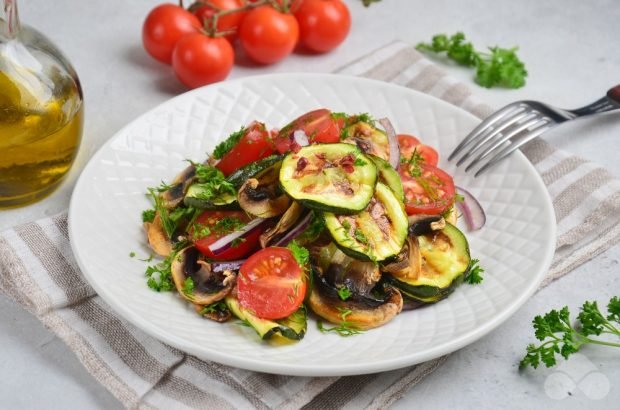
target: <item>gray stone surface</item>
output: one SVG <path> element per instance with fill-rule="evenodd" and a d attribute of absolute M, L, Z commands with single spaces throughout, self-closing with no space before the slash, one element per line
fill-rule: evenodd
<path fill-rule="evenodd" d="M 349 38 L 340 49 L 323 56 L 294 55 L 275 66 L 257 67 L 243 60 L 234 69 L 231 78 L 263 73 L 304 71 L 328 72 L 396 38 L 413 43 L 429 39 L 434 33 L 464 31 L 476 45 L 517 45 L 530 73 L 527 86 L 521 90 L 483 89 L 472 83 L 470 71 L 459 67 L 447 67 L 452 75 L 470 84 L 480 98 L 497 107 L 518 99 L 539 99 L 570 108 L 599 98 L 607 88 L 619 81 L 620 55 L 617 41 L 620 36 L 620 4 L 614 0 L 490 1 L 457 1 L 385 0 L 365 9 L 358 0 L 348 0 L 354 22 Z M 574 312 L 586 298 L 605 302 L 620 290 L 620 247 L 616 246 L 533 296 L 515 315 L 485 338 L 453 354 L 444 365 L 396 404 L 394 408 L 476 408 L 617 408 L 620 397 L 620 353 L 604 348 L 584 348 L 583 356 L 557 369 L 517 372 L 517 364 L 527 344 L 534 340 L 530 322 L 535 315 L 568 304 Z M 22 0 L 19 7 L 22 20 L 50 36 L 69 57 L 82 79 L 86 102 L 86 129 L 77 164 L 61 188 L 46 200 L 26 208 L 0 212 L 0 230 L 67 209 L 73 184 L 91 155 L 125 123 L 183 90 L 168 67 L 151 60 L 141 48 L 140 34 L 143 18 L 157 2 L 143 0 L 106 2 Z M 0 294 L 0 408 L 121 408 L 120 404 L 86 372 L 65 345 L 25 311 Z M 615 175 L 620 175 L 620 124 L 618 114 L 568 125 L 545 137 L 555 144 L 606 165 Z M 593 365 L 601 375 L 582 377 L 583 369 Z M 571 390 L 571 379 L 578 386 Z"/>

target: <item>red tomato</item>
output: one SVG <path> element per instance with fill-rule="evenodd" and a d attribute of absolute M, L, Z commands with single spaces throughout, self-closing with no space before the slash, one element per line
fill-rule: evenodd
<path fill-rule="evenodd" d="M 205 4 L 197 8 L 193 12 L 203 23 L 211 18 L 216 12 L 220 11 L 236 9 L 243 7 L 245 3 L 241 0 L 208 0 L 201 3 Z M 219 17 L 217 22 L 216 31 L 236 31 L 247 13 L 246 11 L 239 11 Z M 226 38 L 233 42 L 236 37 L 236 33 L 226 36 Z"/>
<path fill-rule="evenodd" d="M 276 149 L 282 154 L 294 148 L 295 143 L 292 137 L 295 130 L 303 130 L 308 137 L 309 143 L 334 143 L 340 141 L 340 132 L 345 120 L 341 120 L 333 118 L 330 110 L 322 108 L 306 113 L 293 121 L 280 130 L 275 140 Z"/>
<path fill-rule="evenodd" d="M 142 35 L 143 45 L 146 51 L 154 58 L 162 62 L 170 64 L 172 60 L 172 55 L 174 47 L 178 40 L 186 34 L 194 33 L 201 29 L 202 25 L 198 18 L 194 15 L 186 10 L 174 4 L 163 4 L 154 8 L 148 15 L 143 25 Z"/>
<path fill-rule="evenodd" d="M 306 291 L 306 283 L 303 270 L 296 261 L 291 251 L 286 248 L 271 247 L 262 249 L 251 256 L 244 262 L 240 269 L 237 282 L 238 296 L 240 304 L 246 308 L 252 310 L 258 317 L 266 319 L 278 319 L 286 317 L 295 312 L 301 305 L 304 299 Z"/>
<path fill-rule="evenodd" d="M 281 60 L 292 52 L 299 38 L 299 27 L 297 22 L 293 15 L 283 13 L 270 6 L 261 6 L 250 11 L 244 19 L 241 25 L 239 33 L 239 37 L 241 45 L 249 57 L 256 62 L 264 64 L 271 64 Z"/>
<path fill-rule="evenodd" d="M 414 136 L 406 134 L 398 134 L 398 138 L 401 154 L 401 158 L 409 159 L 415 150 L 424 159 L 424 163 L 428 165 L 436 166 L 438 162 L 438 154 L 435 149 L 427 145 L 423 144 Z"/>
<path fill-rule="evenodd" d="M 179 80 L 185 85 L 191 88 L 195 88 L 212 83 L 223 80 L 227 77 L 232 68 L 234 61 L 234 52 L 229 42 L 223 38 L 212 38 L 200 33 L 193 33 L 186 35 L 179 40 L 174 48 L 172 62 L 174 71 Z"/>
<path fill-rule="evenodd" d="M 411 167 L 407 164 L 400 164 L 399 171 L 405 192 L 406 210 L 408 214 L 422 214 L 435 215 L 440 214 L 454 204 L 455 190 L 454 183 L 452 177 L 444 171 L 434 166 L 422 163 L 419 167 L 420 176 L 412 176 L 410 171 Z"/>
<path fill-rule="evenodd" d="M 232 233 L 232 229 L 225 229 L 227 224 L 220 222 L 226 218 L 230 221 L 246 225 L 251 219 L 244 211 L 206 211 L 197 217 L 189 231 L 190 238 L 194 243 L 197 249 L 207 257 L 216 260 L 232 260 L 239 259 L 244 257 L 257 248 L 260 236 L 263 230 L 258 228 L 254 230 L 245 237 L 245 241 L 240 242 L 237 246 L 233 246 L 216 256 L 208 247 L 222 237 Z M 243 226 L 237 226 L 237 229 Z"/>
<path fill-rule="evenodd" d="M 227 176 L 239 168 L 252 162 L 257 161 L 270 155 L 275 152 L 273 144 L 268 131 L 263 123 L 254 122 L 245 128 L 244 134 L 236 145 L 217 162 L 215 166 L 219 169 Z"/>
<path fill-rule="evenodd" d="M 340 0 L 304 0 L 294 14 L 299 24 L 300 32 L 300 40 L 303 45 L 309 49 L 318 52 L 326 52 L 335 48 L 343 42 L 347 36 L 351 25 L 351 19 L 349 11 L 346 5 Z"/>

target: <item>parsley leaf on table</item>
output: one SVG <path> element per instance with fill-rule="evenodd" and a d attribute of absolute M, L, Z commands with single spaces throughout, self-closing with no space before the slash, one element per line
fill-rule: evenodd
<path fill-rule="evenodd" d="M 603 334 L 614 335 L 620 339 L 620 298 L 616 296 L 611 299 L 607 306 L 609 315 L 605 317 L 598 308 L 597 302 L 586 301 L 581 308 L 577 326 L 571 325 L 569 308 L 565 306 L 560 311 L 552 310 L 543 316 L 536 316 L 532 322 L 535 332 L 535 337 L 543 343 L 537 346 L 533 344 L 528 345 L 526 355 L 520 362 L 520 369 L 530 366 L 537 368 L 542 361 L 547 367 L 553 367 L 557 362 L 555 354 L 559 354 L 567 360 L 571 354 L 579 351 L 583 344 L 595 344 L 620 348 L 620 343 L 615 343 L 589 337 L 593 335 L 599 336 Z"/>
<path fill-rule="evenodd" d="M 461 65 L 476 68 L 476 74 L 475 81 L 482 86 L 489 88 L 496 86 L 511 88 L 519 88 L 524 86 L 528 73 L 523 63 L 516 54 L 517 47 L 508 49 L 497 47 L 489 47 L 489 53 L 477 51 L 471 42 L 467 42 L 462 31 L 450 36 L 440 34 L 433 36 L 431 43 L 420 43 L 415 47 L 421 51 L 436 53 L 446 53 L 447 57 Z"/>

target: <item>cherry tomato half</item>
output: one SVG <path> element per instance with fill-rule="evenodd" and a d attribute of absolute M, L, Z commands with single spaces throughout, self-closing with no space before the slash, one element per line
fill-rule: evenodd
<path fill-rule="evenodd" d="M 301 305 L 304 299 L 306 291 L 306 283 L 303 270 L 296 261 L 291 251 L 287 248 L 269 247 L 261 250 L 249 257 L 240 269 L 237 281 L 238 296 L 240 304 L 246 308 L 252 310 L 258 317 L 266 319 L 278 319 L 286 317 L 295 312 Z"/>
<path fill-rule="evenodd" d="M 255 229 L 244 237 L 244 240 L 233 246 L 216 256 L 208 247 L 222 237 L 227 235 L 247 224 L 251 219 L 244 211 L 206 211 L 197 217 L 195 221 L 189 229 L 190 238 L 198 250 L 208 258 L 216 260 L 232 260 L 239 259 L 244 257 L 257 248 L 260 236 L 263 230 L 259 228 Z"/>
<path fill-rule="evenodd" d="M 399 171 L 405 193 L 405 203 L 407 214 L 422 214 L 435 215 L 440 214 L 454 204 L 455 190 L 454 183 L 452 177 L 444 171 L 434 166 L 422 163 L 415 172 L 409 164 L 400 164 Z M 412 176 L 412 171 L 414 175 L 420 174 L 416 176 Z"/>
<path fill-rule="evenodd" d="M 294 14 L 299 24 L 300 32 L 300 40 L 303 45 L 309 49 L 316 52 L 326 52 L 335 48 L 343 42 L 347 36 L 351 25 L 351 17 L 347 6 L 340 0 L 304 0 Z"/>
<path fill-rule="evenodd" d="M 242 22 L 239 31 L 239 38 L 242 47 L 250 58 L 255 61 L 262 64 L 271 64 L 281 60 L 292 52 L 299 38 L 299 27 L 297 21 L 293 15 L 280 12 L 269 6 L 260 6 L 249 12 Z"/>
<path fill-rule="evenodd" d="M 401 158 L 408 159 L 413 155 L 414 149 L 423 159 L 425 164 L 429 165 L 436 166 L 438 162 L 438 154 L 436 150 L 430 146 L 423 144 L 414 136 L 406 134 L 397 134 L 401 154 Z"/>
<path fill-rule="evenodd" d="M 280 130 L 275 140 L 276 149 L 282 154 L 292 149 L 295 143 L 292 139 L 292 134 L 297 130 L 303 130 L 308 137 L 309 143 L 334 143 L 339 141 L 341 129 L 344 123 L 344 119 L 336 119 L 332 117 L 330 110 L 322 108 L 306 113 L 293 121 Z"/>
<path fill-rule="evenodd" d="M 182 83 L 190 88 L 194 88 L 223 80 L 227 77 L 231 70 L 234 62 L 234 51 L 228 40 L 221 38 L 212 38 L 200 33 L 192 33 L 184 36 L 177 42 L 173 52 L 172 63 L 175 74 Z"/>
<path fill-rule="evenodd" d="M 243 0 L 207 0 L 209 1 L 204 1 L 202 6 L 196 8 L 193 12 L 199 19 L 203 23 L 212 17 L 216 12 L 220 11 L 237 9 L 244 6 Z M 219 17 L 217 22 L 216 31 L 232 31 L 237 30 L 246 14 L 246 11 L 239 11 Z M 236 39 L 237 35 L 238 34 L 234 33 L 226 36 L 227 39 L 232 42 Z"/>
<path fill-rule="evenodd" d="M 163 4 L 156 7 L 148 14 L 143 26 L 142 35 L 143 45 L 146 51 L 154 58 L 162 62 L 170 64 L 172 60 L 172 55 L 174 47 L 179 39 L 187 34 L 197 32 L 202 26 L 200 21 L 196 16 L 179 6 L 172 4 Z"/>
<path fill-rule="evenodd" d="M 239 168 L 252 162 L 257 161 L 270 155 L 275 152 L 272 140 L 268 131 L 263 123 L 255 122 L 246 127 L 243 135 L 237 144 L 214 165 L 219 169 L 227 176 Z"/>

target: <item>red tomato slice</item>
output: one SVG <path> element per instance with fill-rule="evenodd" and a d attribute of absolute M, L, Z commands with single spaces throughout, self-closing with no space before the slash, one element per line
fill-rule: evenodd
<path fill-rule="evenodd" d="M 330 109 L 317 109 L 301 116 L 290 123 L 281 129 L 275 141 L 276 148 L 280 153 L 284 153 L 293 149 L 295 144 L 292 138 L 294 131 L 299 130 L 303 130 L 308 137 L 309 143 L 334 143 L 340 141 L 340 132 L 344 122 L 332 117 Z"/>
<path fill-rule="evenodd" d="M 409 159 L 415 150 L 421 155 L 427 165 L 437 166 L 438 161 L 438 154 L 435 149 L 427 145 L 423 144 L 414 136 L 406 134 L 399 134 L 397 135 L 401 153 L 401 158 Z"/>
<path fill-rule="evenodd" d="M 251 219 L 244 211 L 206 211 L 199 215 L 189 230 L 190 238 L 198 250 L 208 258 L 216 260 L 232 260 L 239 259 L 244 257 L 257 248 L 260 236 L 263 230 L 259 228 L 255 229 L 244 237 L 245 241 L 240 241 L 236 246 L 232 246 L 228 249 L 220 254 L 216 255 L 209 249 L 210 245 L 222 237 L 227 235 L 247 224 Z"/>
<path fill-rule="evenodd" d="M 406 208 L 407 214 L 424 214 L 433 215 L 440 214 L 454 204 L 455 190 L 454 183 L 452 177 L 444 171 L 434 166 L 425 164 L 419 165 L 420 176 L 412 176 L 410 171 L 412 167 L 408 164 L 401 164 L 399 168 L 405 194 Z"/>
<path fill-rule="evenodd" d="M 304 278 L 304 272 L 295 259 L 291 251 L 287 248 L 269 247 L 261 250 L 249 257 L 240 269 L 237 284 L 239 301 L 242 306 L 253 311 L 258 317 L 266 319 L 279 319 L 287 317 L 296 311 L 301 305 L 304 299 L 306 291 L 306 282 Z"/>
<path fill-rule="evenodd" d="M 215 166 L 219 169 L 227 176 L 239 168 L 250 163 L 257 161 L 270 155 L 275 152 L 273 143 L 268 131 L 263 123 L 254 122 L 245 128 L 245 132 L 237 144 L 217 162 Z"/>

